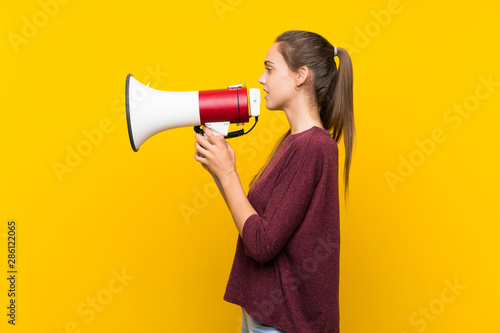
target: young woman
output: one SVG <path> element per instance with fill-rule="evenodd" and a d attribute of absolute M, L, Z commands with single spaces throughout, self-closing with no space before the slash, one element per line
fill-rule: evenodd
<path fill-rule="evenodd" d="M 195 134 L 195 158 L 213 177 L 231 213 L 239 233 L 236 252 L 224 299 L 243 308 L 242 332 L 330 333 L 339 332 L 339 271 L 340 225 L 338 185 L 338 143 L 343 134 L 345 151 L 344 177 L 345 181 L 344 195 L 347 195 L 351 157 L 355 132 L 353 109 L 353 84 L 351 59 L 345 49 L 333 46 L 323 37 L 315 33 L 304 31 L 287 31 L 279 36 L 266 53 L 264 74 L 258 80 L 264 90 L 267 110 L 284 110 L 290 126 L 275 148 L 268 160 L 251 182 L 247 198 L 235 167 L 235 153 L 229 143 L 206 127 L 204 132 L 213 144 L 200 134 Z M 340 62 L 337 69 L 336 56 Z"/>

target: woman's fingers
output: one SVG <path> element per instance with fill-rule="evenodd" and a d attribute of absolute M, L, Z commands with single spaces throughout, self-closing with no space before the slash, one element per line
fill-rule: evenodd
<path fill-rule="evenodd" d="M 220 135 L 216 135 L 209 127 L 205 126 L 203 128 L 204 133 L 213 144 L 216 145 L 220 142 L 221 142 L 221 137 L 225 142 L 224 137 L 225 136 Z"/>
<path fill-rule="evenodd" d="M 197 141 L 195 143 L 195 148 L 199 156 L 206 158 L 206 156 L 210 156 L 211 152 L 206 149 Z"/>
<path fill-rule="evenodd" d="M 212 143 L 205 138 L 204 136 L 200 134 L 196 134 L 195 137 L 195 138 L 197 141 L 204 149 L 209 150 Z"/>

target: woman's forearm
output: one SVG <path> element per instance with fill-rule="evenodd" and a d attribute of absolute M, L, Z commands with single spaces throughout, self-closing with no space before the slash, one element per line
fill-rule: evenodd
<path fill-rule="evenodd" d="M 241 236 L 242 235 L 243 227 L 247 219 L 252 215 L 257 213 L 249 201 L 243 189 L 238 173 L 235 171 L 220 178 L 218 185 L 223 194 L 227 205 L 231 213 L 236 226 Z"/>
<path fill-rule="evenodd" d="M 216 175 L 212 174 L 212 176 L 220 192 L 223 197 L 226 204 L 227 206 L 228 204 L 224 191 L 220 182 L 220 181 Z"/>

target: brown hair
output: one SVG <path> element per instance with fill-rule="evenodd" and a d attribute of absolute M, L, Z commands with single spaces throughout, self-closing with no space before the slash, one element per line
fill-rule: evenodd
<path fill-rule="evenodd" d="M 323 37 L 313 32 L 293 30 L 282 33 L 277 37 L 278 49 L 288 66 L 293 72 L 297 72 L 302 66 L 306 66 L 312 73 L 312 82 L 309 82 L 309 88 L 314 91 L 314 96 L 318 106 L 322 123 L 325 129 L 332 133 L 333 138 L 338 144 L 343 134 L 345 150 L 344 177 L 345 182 L 344 195 L 347 200 L 351 160 L 355 131 L 353 107 L 353 75 L 351 58 L 345 49 L 337 46 L 337 55 L 339 59 L 339 68 L 337 69 L 334 54 L 334 47 Z M 270 162 L 285 140 L 291 132 L 290 128 L 282 137 L 277 144 L 264 165 L 254 177 L 249 186 L 249 192 L 267 168 Z"/>

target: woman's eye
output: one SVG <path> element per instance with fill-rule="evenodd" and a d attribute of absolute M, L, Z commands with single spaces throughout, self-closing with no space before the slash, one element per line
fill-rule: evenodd
<path fill-rule="evenodd" d="M 273 69 L 270 68 L 264 68 L 269 72 Z"/>

